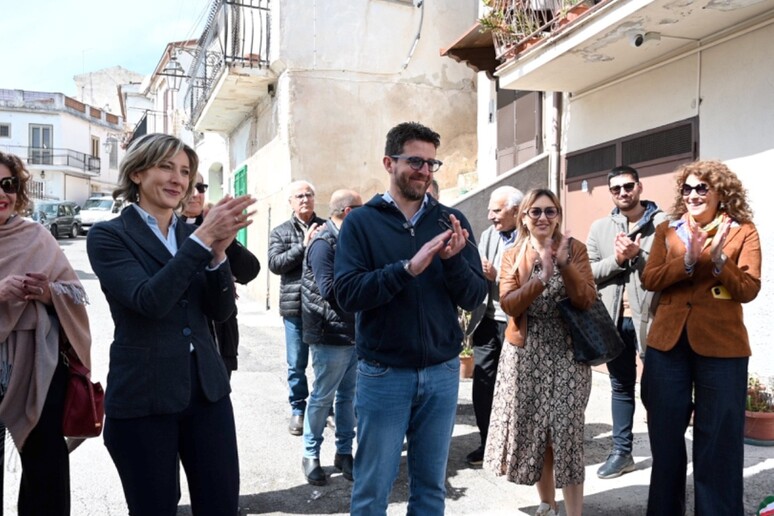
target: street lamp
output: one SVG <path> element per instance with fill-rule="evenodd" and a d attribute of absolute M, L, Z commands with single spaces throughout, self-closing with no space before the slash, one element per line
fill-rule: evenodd
<path fill-rule="evenodd" d="M 121 135 L 114 133 L 107 133 L 106 138 L 102 145 L 105 153 L 110 154 L 113 149 L 113 146 L 117 144 Z"/>
<path fill-rule="evenodd" d="M 170 90 L 175 91 L 179 91 L 183 78 L 188 79 L 189 77 L 177 59 L 177 51 L 171 55 L 167 66 L 157 75 L 169 77 Z"/>

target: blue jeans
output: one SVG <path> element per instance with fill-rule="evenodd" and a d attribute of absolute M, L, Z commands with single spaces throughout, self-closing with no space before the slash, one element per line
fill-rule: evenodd
<path fill-rule="evenodd" d="M 691 349 L 685 331 L 676 346 L 665 353 L 649 347 L 643 375 L 642 392 L 643 402 L 648 411 L 648 426 L 652 457 L 652 470 L 649 491 L 647 515 L 652 516 L 685 515 L 685 502 L 687 455 L 684 435 L 693 410 L 694 414 L 693 466 L 696 515 L 744 515 L 743 496 L 743 461 L 744 455 L 743 434 L 748 358 L 717 358 L 700 356 Z"/>
<path fill-rule="evenodd" d="M 338 454 L 347 455 L 352 454 L 352 442 L 355 436 L 354 398 L 357 374 L 357 360 L 354 346 L 324 345 L 310 345 L 315 379 L 312 391 L 309 397 L 304 424 L 304 458 L 319 458 L 320 448 L 323 441 L 323 432 L 335 397 L 336 450 Z"/>
<path fill-rule="evenodd" d="M 409 485 L 408 515 L 440 515 L 444 514 L 446 469 L 452 432 L 455 419 L 459 384 L 459 356 L 445 362 L 421 369 L 396 368 L 359 360 L 355 406 L 358 419 L 358 448 L 354 464 L 354 483 L 351 501 L 351 515 L 386 515 L 389 494 L 399 469 L 404 437 L 407 441 L 407 458 Z"/>
<path fill-rule="evenodd" d="M 622 317 L 618 324 L 618 331 L 625 345 L 623 352 L 615 359 L 607 364 L 612 390 L 612 398 L 611 402 L 613 426 L 612 431 L 612 438 L 615 451 L 631 454 L 633 445 L 633 420 L 635 409 L 636 362 L 637 348 L 637 338 L 632 319 L 628 317 Z"/>
<path fill-rule="evenodd" d="M 309 346 L 302 341 L 302 317 L 284 317 L 284 321 L 286 344 L 286 353 L 288 369 L 289 400 L 293 415 L 304 415 L 306 407 L 306 400 L 309 394 L 308 385 L 305 371 L 308 365 L 309 351 Z"/>

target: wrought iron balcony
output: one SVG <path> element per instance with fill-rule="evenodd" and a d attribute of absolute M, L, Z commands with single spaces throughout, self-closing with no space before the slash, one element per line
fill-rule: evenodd
<path fill-rule="evenodd" d="M 52 168 L 65 167 L 91 173 L 95 175 L 99 174 L 101 170 L 101 159 L 97 157 L 70 149 L 62 148 L 53 148 L 26 146 L 15 146 L 5 145 L 0 147 L 4 150 L 10 153 L 15 154 L 23 158 L 26 156 L 26 161 L 28 165 L 37 166 L 49 166 Z"/>
<path fill-rule="evenodd" d="M 208 105 L 218 93 L 217 88 L 222 84 L 224 75 L 253 76 L 268 69 L 269 64 L 271 11 L 270 0 L 213 0 L 206 26 L 199 40 L 192 65 L 189 71 L 189 84 L 185 96 L 185 109 L 190 118 L 190 125 L 195 127 Z"/>

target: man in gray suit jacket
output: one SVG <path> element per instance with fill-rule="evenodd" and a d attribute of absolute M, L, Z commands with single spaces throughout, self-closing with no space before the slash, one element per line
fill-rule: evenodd
<path fill-rule="evenodd" d="M 472 390 L 472 398 L 475 415 L 481 438 L 481 446 L 468 454 L 466 460 L 470 465 L 478 465 L 482 463 L 488 430 L 498 363 L 508 316 L 500 309 L 499 298 L 499 274 L 500 262 L 503 251 L 512 245 L 516 238 L 516 231 L 519 206 L 523 197 L 523 193 L 510 185 L 496 188 L 491 194 L 488 209 L 488 218 L 493 224 L 482 233 L 479 245 L 483 271 L 488 283 L 489 292 L 485 302 L 474 313 L 471 319 L 471 324 L 475 329 L 472 336 L 475 365 Z"/>

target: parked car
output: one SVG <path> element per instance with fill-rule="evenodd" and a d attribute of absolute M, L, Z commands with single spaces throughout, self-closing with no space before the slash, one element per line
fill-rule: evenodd
<path fill-rule="evenodd" d="M 80 225 L 76 218 L 76 214 L 78 206 L 75 202 L 67 201 L 35 201 L 32 209 L 31 218 L 43 224 L 51 233 L 56 238 L 63 236 L 74 238 L 80 234 Z"/>
<path fill-rule="evenodd" d="M 102 221 L 109 220 L 118 216 L 124 204 L 123 200 L 119 199 L 114 199 L 110 196 L 102 196 L 98 197 L 91 197 L 84 203 L 78 216 L 79 227 L 83 235 L 96 223 Z"/>

